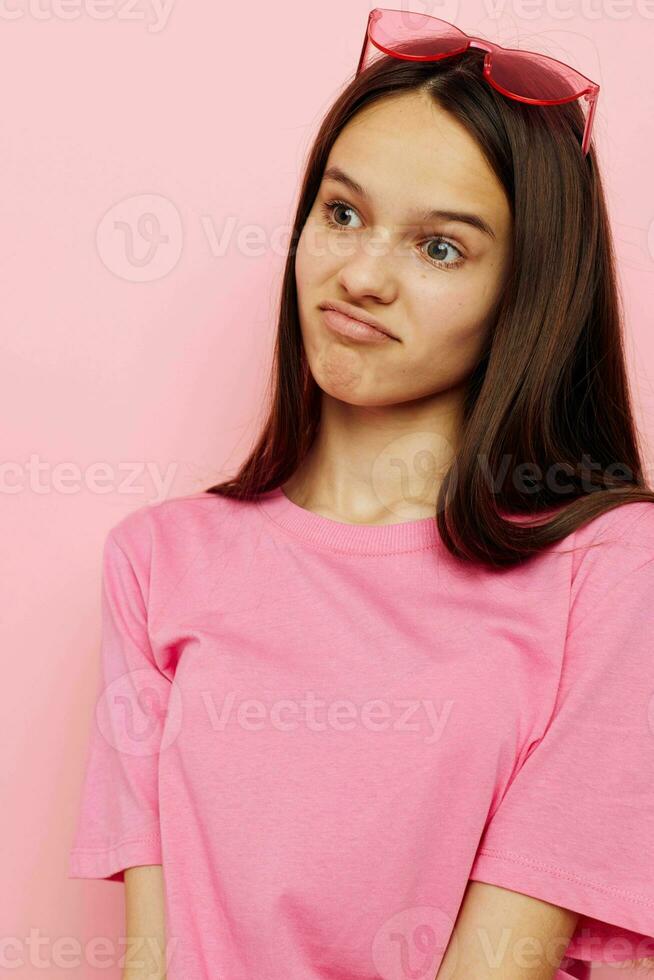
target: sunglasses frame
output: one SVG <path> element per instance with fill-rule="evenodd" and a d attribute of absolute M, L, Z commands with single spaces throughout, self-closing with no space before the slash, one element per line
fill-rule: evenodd
<path fill-rule="evenodd" d="M 370 11 L 358 65 L 355 75 L 359 74 L 362 69 L 368 44 L 372 45 L 384 54 L 404 60 L 417 61 L 436 61 L 462 53 L 470 48 L 477 48 L 486 52 L 483 65 L 483 74 L 488 83 L 503 95 L 528 104 L 549 105 L 557 105 L 569 102 L 583 97 L 589 105 L 581 147 L 583 157 L 589 152 L 591 135 L 600 86 L 570 66 L 559 60 L 536 52 L 519 49 L 507 48 L 482 38 L 469 35 L 456 25 L 442 19 L 424 14 L 420 14 L 425 20 L 446 26 L 461 34 L 462 46 L 454 50 L 431 56 L 418 54 L 414 55 L 397 53 L 375 41 L 371 35 L 371 27 L 385 12 L 411 14 L 413 12 L 386 8 L 375 7 Z M 503 88 L 492 77 L 492 57 L 495 51 L 525 55 L 535 55 L 539 61 L 544 60 L 563 67 L 586 86 L 578 93 L 561 99 L 536 99 L 518 95 Z"/>

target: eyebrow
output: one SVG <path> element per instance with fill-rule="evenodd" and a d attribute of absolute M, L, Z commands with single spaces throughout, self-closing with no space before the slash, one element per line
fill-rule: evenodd
<path fill-rule="evenodd" d="M 427 222 L 437 219 L 468 224 L 495 240 L 496 236 L 491 226 L 478 214 L 456 210 L 438 209 L 432 209 L 422 210 L 418 209 L 414 214 L 418 219 Z M 323 172 L 323 180 L 332 180 L 340 183 L 347 187 L 353 193 L 368 201 L 370 196 L 359 183 L 337 166 L 331 166 Z"/>

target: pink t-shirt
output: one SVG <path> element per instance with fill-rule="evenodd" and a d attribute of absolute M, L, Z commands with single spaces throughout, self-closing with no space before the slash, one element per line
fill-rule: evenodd
<path fill-rule="evenodd" d="M 68 877 L 122 880 L 126 866 L 163 864 L 170 961 L 166 980 L 434 980 L 470 879 L 496 884 L 582 914 L 557 979 L 588 976 L 588 961 L 618 961 L 654 953 L 654 506 L 635 502 L 603 515 L 520 567 L 496 571 L 461 564 L 445 550 L 432 518 L 386 525 L 343 524 L 303 509 L 278 489 L 251 503 L 237 502 L 202 492 L 138 507 L 108 531 L 103 558 L 101 678 Z"/>

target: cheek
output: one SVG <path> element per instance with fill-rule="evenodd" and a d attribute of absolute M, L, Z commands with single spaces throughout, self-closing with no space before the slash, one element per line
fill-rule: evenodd
<path fill-rule="evenodd" d="M 422 276 L 413 293 L 407 323 L 405 351 L 410 370 L 422 383 L 447 378 L 451 383 L 464 378 L 474 367 L 483 351 L 493 317 L 493 305 L 497 291 L 489 288 L 488 281 L 477 280 L 470 276 L 453 271 L 438 273 L 436 283 Z"/>
<path fill-rule="evenodd" d="M 474 344 L 479 334 L 484 333 L 494 313 L 494 308 L 500 289 L 500 278 L 497 267 L 481 266 L 448 271 L 436 270 L 430 275 L 421 272 L 412 285 L 410 296 L 408 321 L 412 340 L 418 345 L 444 344 L 464 349 Z"/>
<path fill-rule="evenodd" d="M 306 245 L 306 237 L 304 229 L 298 240 L 295 258 L 295 277 L 298 294 L 298 298 L 301 298 L 303 287 L 309 282 L 311 273 L 312 272 L 310 258 Z"/>
<path fill-rule="evenodd" d="M 295 274 L 298 291 L 303 287 L 319 283 L 330 276 L 338 263 L 338 256 L 334 254 L 334 249 L 327 231 L 310 217 L 306 221 L 298 241 L 295 259 Z"/>

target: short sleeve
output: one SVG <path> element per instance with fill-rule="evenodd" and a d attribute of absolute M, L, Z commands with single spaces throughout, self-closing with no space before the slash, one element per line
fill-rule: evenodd
<path fill-rule="evenodd" d="M 614 962 L 654 956 L 654 596 L 654 505 L 639 502 L 619 509 L 632 512 L 599 523 L 613 532 L 592 535 L 592 547 L 582 548 L 574 577 L 560 677 L 553 709 L 543 735 L 534 743 L 485 827 L 469 878 L 511 889 L 581 913 L 567 955 L 592 962 Z"/>
<path fill-rule="evenodd" d="M 102 561 L 100 671 L 100 682 L 92 719 L 75 834 L 69 857 L 68 878 L 102 878 L 119 882 L 124 880 L 124 869 L 130 866 L 162 863 L 158 798 L 158 767 L 162 728 L 172 680 L 156 661 L 148 634 L 146 600 L 149 583 L 149 566 L 146 560 L 145 530 L 136 540 L 119 541 L 124 526 L 135 522 L 126 520 L 111 530 L 105 541 Z"/>

